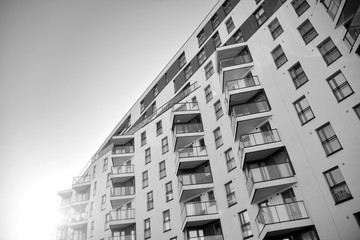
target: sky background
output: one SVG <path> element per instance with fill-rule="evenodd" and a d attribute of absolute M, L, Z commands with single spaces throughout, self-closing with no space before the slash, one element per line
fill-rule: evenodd
<path fill-rule="evenodd" d="M 175 54 L 217 2 L 217 0 L 45 0 L 0 0 L 0 195 L 0 240 L 49 240 L 55 233 L 56 208 L 60 199 L 57 195 L 57 191 L 70 188 L 73 177 L 77 176 L 120 120 Z"/>

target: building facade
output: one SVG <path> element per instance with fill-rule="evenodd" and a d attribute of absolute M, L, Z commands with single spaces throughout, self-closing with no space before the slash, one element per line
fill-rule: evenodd
<path fill-rule="evenodd" d="M 57 240 L 114 240 L 157 239 L 172 240 L 292 239 L 360 239 L 360 190 L 359 186 L 360 152 L 360 37 L 360 0 L 220 0 L 188 40 L 114 129 L 79 176 L 73 179 L 72 188 L 58 193 L 61 198 L 59 209 L 64 215 L 64 220 L 57 228 Z"/>

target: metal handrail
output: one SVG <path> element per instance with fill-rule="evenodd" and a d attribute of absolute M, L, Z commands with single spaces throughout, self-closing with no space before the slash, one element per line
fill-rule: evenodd
<path fill-rule="evenodd" d="M 130 165 L 123 165 L 112 167 L 112 170 L 111 171 L 112 175 L 121 174 L 135 173 L 134 172 L 134 165 L 132 164 Z"/>
<path fill-rule="evenodd" d="M 178 103 L 174 104 L 172 108 L 172 112 L 190 111 L 194 111 L 199 110 L 199 107 L 198 102 L 186 102 L 182 103 Z"/>
<path fill-rule="evenodd" d="M 241 89 L 254 86 L 259 86 L 260 84 L 259 80 L 257 76 L 253 76 L 249 77 L 236 79 L 231 80 L 226 82 L 226 84 L 228 91 L 232 91 L 234 90 Z"/>
<path fill-rule="evenodd" d="M 261 100 L 263 101 L 259 101 L 241 104 L 232 106 L 232 114 L 234 117 L 238 117 L 243 116 L 254 114 L 268 111 L 271 109 L 267 100 Z"/>
<path fill-rule="evenodd" d="M 277 129 L 270 129 L 272 130 L 256 132 L 242 135 L 240 137 L 240 147 L 243 148 L 261 145 L 271 143 L 277 142 L 281 141 L 280 137 L 278 133 Z"/>
<path fill-rule="evenodd" d="M 134 195 L 135 193 L 135 186 L 129 186 L 125 187 L 119 187 L 111 188 L 110 191 L 110 196 L 112 197 L 121 196 Z"/>

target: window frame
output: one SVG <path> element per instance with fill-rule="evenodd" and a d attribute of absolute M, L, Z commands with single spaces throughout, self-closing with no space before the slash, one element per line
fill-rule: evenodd
<path fill-rule="evenodd" d="M 147 142 L 146 131 L 145 131 L 141 133 L 141 139 L 140 137 L 141 141 L 141 147 L 144 146 Z"/>
<path fill-rule="evenodd" d="M 185 52 L 181 52 L 183 53 L 179 56 L 178 61 L 179 63 L 179 67 L 180 69 L 187 64 Z"/>
<path fill-rule="evenodd" d="M 236 194 L 235 193 L 235 189 L 234 189 L 232 180 L 228 181 L 228 182 L 224 184 L 226 193 L 228 207 L 230 207 L 236 204 L 237 204 Z M 229 198 L 233 199 L 231 198 L 234 197 L 235 201 L 229 201 Z"/>
<path fill-rule="evenodd" d="M 216 149 L 217 149 L 223 145 L 223 142 L 222 135 L 220 127 L 217 127 L 213 132 L 214 136 Z"/>
<path fill-rule="evenodd" d="M 335 132 L 330 123 L 329 121 L 318 128 L 316 130 L 317 133 L 324 150 L 327 157 L 330 156 L 343 149 L 341 144 Z M 330 151 L 327 150 L 326 146 L 328 146 L 328 144 L 336 140 L 338 143 L 338 144 L 340 147 L 334 150 Z M 324 129 L 329 126 L 330 126 L 331 129 L 329 130 L 333 132 L 333 135 L 329 136 L 325 136 L 328 134 L 324 131 Z M 331 144 L 330 147 L 332 148 Z M 323 138 L 324 135 L 324 140 Z"/>
<path fill-rule="evenodd" d="M 359 103 L 357 104 L 353 107 L 353 109 L 358 118 L 360 119 L 360 103 Z"/>
<path fill-rule="evenodd" d="M 146 171 L 142 172 L 142 189 L 143 189 L 149 186 L 148 170 L 144 170 Z"/>
<path fill-rule="evenodd" d="M 291 3 L 291 4 L 293 7 L 295 11 L 299 18 L 308 8 L 309 10 L 310 6 L 308 2 L 306 1 L 308 0 L 293 0 Z M 299 2 L 301 3 L 296 6 L 294 5 L 298 2 Z M 301 1 L 303 2 L 300 2 Z"/>
<path fill-rule="evenodd" d="M 184 72 L 185 80 L 187 80 L 193 75 L 192 66 L 191 68 L 191 63 L 190 63 L 184 68 Z"/>
<path fill-rule="evenodd" d="M 106 159 L 103 159 L 103 172 L 107 170 L 108 168 L 108 158 L 104 158 Z"/>
<path fill-rule="evenodd" d="M 205 32 L 205 30 L 203 29 L 197 34 L 198 46 L 201 47 L 203 45 L 207 38 Z"/>
<path fill-rule="evenodd" d="M 241 43 L 245 41 L 243 35 L 243 34 L 240 28 L 232 35 L 234 36 L 232 36 L 234 43 Z"/>
<path fill-rule="evenodd" d="M 162 154 L 164 154 L 168 152 L 169 150 L 168 138 L 167 136 L 165 137 L 161 140 L 162 144 Z"/>
<path fill-rule="evenodd" d="M 284 31 L 278 19 L 276 18 L 268 24 L 268 27 L 273 38 L 273 40 L 274 40 L 281 35 Z M 274 24 L 279 24 L 274 28 L 273 29 Z"/>
<path fill-rule="evenodd" d="M 337 166 L 334 167 L 324 172 L 323 173 L 329 188 L 331 194 L 335 202 L 335 205 L 342 203 L 349 200 L 353 199 L 351 192 L 349 188 L 339 167 Z M 340 187 L 345 187 L 346 190 L 347 188 L 347 193 L 350 195 L 345 198 L 341 199 L 338 199 L 338 195 L 336 194 L 336 190 Z M 338 170 L 341 175 L 342 181 L 338 182 L 334 182 L 336 181 L 333 174 L 330 174 Z M 333 184 L 329 181 L 329 177 L 332 179 Z M 329 174 L 329 176 L 330 177 L 326 176 Z"/>
<path fill-rule="evenodd" d="M 253 233 L 252 230 L 249 216 L 247 211 L 246 209 L 238 213 L 240 222 L 241 232 L 244 240 L 248 238 L 253 237 Z M 247 233 L 250 232 L 250 234 Z M 246 230 L 248 231 L 243 231 Z"/>
<path fill-rule="evenodd" d="M 325 7 L 327 12 L 332 19 L 334 20 L 337 14 L 341 4 L 342 0 L 339 0 L 338 4 L 336 1 L 338 0 L 330 0 L 328 7 L 325 2 L 323 1 L 325 0 L 320 0 L 320 1 L 324 7 Z M 335 12 L 333 12 L 333 10 L 331 8 L 335 7 L 333 6 L 337 7 Z M 337 4 L 339 5 L 336 5 Z"/>
<path fill-rule="evenodd" d="M 166 202 L 168 202 L 174 199 L 173 192 L 172 181 L 170 181 L 166 183 L 165 186 L 165 198 Z M 170 188 L 167 187 L 170 186 Z"/>
<path fill-rule="evenodd" d="M 218 17 L 217 13 L 215 13 L 212 17 L 210 21 L 211 21 L 211 24 L 214 31 L 219 25 L 220 23 L 220 21 Z"/>
<path fill-rule="evenodd" d="M 214 106 L 215 113 L 216 119 L 217 120 L 221 118 L 224 114 L 222 108 L 221 102 L 220 99 L 218 100 L 213 104 Z"/>
<path fill-rule="evenodd" d="M 155 98 L 159 93 L 158 85 L 156 83 L 153 88 L 153 93 Z"/>
<path fill-rule="evenodd" d="M 351 86 L 348 82 L 345 76 L 342 72 L 341 70 L 336 71 L 336 72 L 326 79 L 334 95 L 338 102 L 338 103 L 344 100 L 353 94 L 354 94 L 354 92 Z M 339 76 L 340 75 L 341 75 L 344 81 L 339 85 L 337 81 L 336 83 L 335 77 Z M 346 88 L 351 92 L 346 95 L 344 95 L 343 90 Z M 333 89 L 333 84 L 336 87 L 334 88 Z M 340 99 L 339 95 L 340 93 L 341 97 Z"/>
<path fill-rule="evenodd" d="M 313 26 L 309 19 L 307 19 L 297 27 L 297 29 L 299 32 L 306 45 L 309 43 L 319 35 Z M 301 29 L 305 27 L 307 24 L 310 25 L 309 29 L 304 32 L 301 31 Z M 309 36 L 311 36 L 311 38 L 306 38 Z"/>
<path fill-rule="evenodd" d="M 209 85 L 206 86 L 204 90 L 205 94 L 206 101 L 207 103 L 211 101 L 213 98 L 211 87 L 210 83 Z"/>
<path fill-rule="evenodd" d="M 153 191 L 149 191 L 147 194 L 147 211 L 151 211 L 150 210 L 154 209 L 154 200 Z"/>
<path fill-rule="evenodd" d="M 301 124 L 302 125 L 304 125 L 315 118 L 315 116 L 311 108 L 311 107 L 306 98 L 305 95 L 303 95 L 295 101 L 293 103 L 295 110 L 296 111 Z M 307 115 L 305 115 L 309 112 L 311 112 L 312 116 L 311 118 L 307 119 Z M 300 103 L 305 100 L 306 101 L 305 105 L 306 107 L 304 108 L 303 109 L 303 104 Z M 304 121 L 302 116 L 304 116 Z M 307 102 L 307 106 L 306 105 Z"/>
<path fill-rule="evenodd" d="M 207 59 L 206 53 L 204 48 L 202 48 L 197 55 L 197 58 L 199 66 L 200 67 Z"/>
<path fill-rule="evenodd" d="M 218 31 L 216 31 L 213 35 L 212 37 L 215 48 L 216 48 L 220 47 L 222 43 L 220 35 Z"/>
<path fill-rule="evenodd" d="M 330 37 L 327 37 L 325 40 L 320 43 L 317 47 L 320 53 L 324 60 L 327 65 L 328 66 L 335 62 L 338 59 L 342 57 L 342 55 L 341 53 L 335 44 Z M 326 44 L 331 41 L 332 45 L 333 45 L 330 49 L 325 52 L 322 51 L 322 47 L 326 45 Z M 338 57 L 330 60 L 332 61 L 328 61 L 328 57 L 333 55 L 333 54 L 337 52 L 338 53 Z"/>
<path fill-rule="evenodd" d="M 226 0 L 222 5 L 222 8 L 225 14 L 226 17 L 231 11 L 233 7 L 232 8 L 230 0 Z"/>
<path fill-rule="evenodd" d="M 166 209 L 168 210 L 163 211 L 163 232 L 166 232 L 171 230 L 171 224 L 170 209 Z"/>
<path fill-rule="evenodd" d="M 142 101 L 144 100 L 140 101 L 140 113 L 141 113 L 145 110 L 144 101 Z"/>
<path fill-rule="evenodd" d="M 149 146 L 146 150 L 145 148 L 145 165 L 149 164 L 151 161 L 151 149 Z"/>
<path fill-rule="evenodd" d="M 254 16 L 257 23 L 259 27 L 263 25 L 266 21 L 268 18 L 262 6 L 261 6 L 253 13 L 253 17 Z M 259 13 L 262 12 L 261 14 Z"/>
<path fill-rule="evenodd" d="M 150 218 L 148 218 L 144 220 L 144 239 L 152 238 L 151 237 L 151 225 Z"/>
<path fill-rule="evenodd" d="M 274 60 L 274 62 L 277 68 L 278 69 L 285 64 L 288 60 L 280 44 L 276 46 L 271 52 L 271 54 Z M 281 52 L 279 55 L 278 52 L 280 49 L 281 51 Z M 285 59 L 283 62 L 282 59 Z M 277 55 L 279 56 L 274 56 Z"/>
<path fill-rule="evenodd" d="M 298 62 L 293 65 L 293 66 L 288 69 L 288 71 L 295 87 L 297 89 L 304 85 L 305 83 L 309 81 L 309 80 L 300 62 Z M 298 68 L 299 69 L 301 68 L 302 71 L 298 73 L 297 72 Z M 303 81 L 304 77 L 307 80 Z"/>
<path fill-rule="evenodd" d="M 165 177 L 166 177 L 166 165 L 165 160 L 164 160 L 160 162 L 159 165 L 159 179 L 161 179 Z"/>
<path fill-rule="evenodd" d="M 232 17 L 229 17 L 226 21 L 225 23 L 228 34 L 229 34 L 235 29 L 235 25 L 232 19 Z"/>
<path fill-rule="evenodd" d="M 204 68 L 206 80 L 208 80 L 215 72 L 212 62 L 213 61 L 209 61 L 205 66 Z"/>
<path fill-rule="evenodd" d="M 163 133 L 162 120 L 161 120 L 157 122 L 156 125 L 156 132 L 157 136 L 161 135 Z"/>
<path fill-rule="evenodd" d="M 229 172 L 236 168 L 236 163 L 233 152 L 232 153 L 232 149 L 231 147 L 225 151 L 224 154 L 226 162 L 228 172 Z"/>

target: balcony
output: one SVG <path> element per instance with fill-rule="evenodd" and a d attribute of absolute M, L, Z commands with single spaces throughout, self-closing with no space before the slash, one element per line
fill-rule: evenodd
<path fill-rule="evenodd" d="M 200 115 L 200 111 L 199 106 L 197 102 L 186 102 L 182 103 L 176 103 L 172 108 L 171 118 L 171 122 L 173 125 L 179 122 L 184 122 L 184 120 L 189 118 L 193 118 L 199 115 Z"/>
<path fill-rule="evenodd" d="M 69 222 L 68 226 L 72 228 L 80 228 L 84 227 L 87 223 L 88 218 L 88 214 L 87 212 L 84 212 L 80 213 L 76 213 L 69 216 Z"/>
<path fill-rule="evenodd" d="M 135 209 L 125 209 L 123 210 L 119 210 L 111 211 L 110 214 L 109 225 L 110 229 L 126 228 L 128 226 L 136 223 L 135 218 Z"/>
<path fill-rule="evenodd" d="M 125 182 L 135 177 L 134 170 L 134 165 L 132 164 L 130 165 L 119 165 L 121 166 L 112 167 L 112 169 L 110 177 L 113 184 Z"/>
<path fill-rule="evenodd" d="M 136 235 L 134 234 L 130 234 L 132 235 L 127 235 L 117 236 L 109 237 L 108 240 L 136 240 Z"/>
<path fill-rule="evenodd" d="M 173 138 L 174 146 L 174 150 L 184 147 L 188 145 L 197 140 L 203 136 L 204 136 L 203 124 L 201 123 L 178 123 L 180 124 L 175 124 L 173 128 L 174 133 Z"/>
<path fill-rule="evenodd" d="M 178 178 L 179 181 L 178 186 L 180 198 L 179 202 L 183 202 L 188 199 L 201 193 L 211 189 L 212 187 L 213 189 L 213 181 L 211 172 L 206 172 L 202 173 L 179 174 Z"/>
<path fill-rule="evenodd" d="M 91 179 L 90 175 L 86 175 L 82 176 L 76 177 L 73 178 L 72 187 L 75 191 L 80 192 L 82 192 L 89 188 L 90 188 L 91 183 Z"/>
<path fill-rule="evenodd" d="M 247 188 L 250 198 L 252 204 L 260 202 L 260 201 L 269 197 L 275 193 L 287 188 L 293 184 L 295 184 L 297 181 L 295 177 L 295 174 L 290 163 L 288 161 L 283 163 L 275 164 L 262 167 L 252 168 L 248 170 L 246 181 Z"/>
<path fill-rule="evenodd" d="M 240 140 L 241 162 L 241 167 L 243 168 L 245 163 L 248 163 L 252 161 L 263 159 L 284 147 L 284 144 L 282 143 L 279 135 L 277 129 L 272 129 L 272 130 L 257 132 L 246 134 L 240 136 Z"/>
<path fill-rule="evenodd" d="M 188 227 L 201 226 L 209 223 L 217 219 L 219 219 L 218 209 L 217 208 L 216 201 L 210 201 L 206 202 L 189 202 L 185 203 L 183 207 L 181 212 L 182 224 L 182 230 L 186 227 Z"/>
<path fill-rule="evenodd" d="M 308 215 L 303 201 L 296 201 L 298 202 L 285 203 L 271 206 L 261 207 L 257 215 L 256 220 L 257 225 L 259 230 L 259 239 L 263 239 L 266 237 L 271 237 L 281 235 L 285 233 L 291 232 L 293 230 L 298 230 L 305 227 L 313 225 L 313 224 Z"/>
<path fill-rule="evenodd" d="M 78 212 L 80 212 L 85 208 L 89 201 L 90 196 L 89 193 L 84 193 L 86 194 L 77 194 L 73 196 L 72 195 L 71 203 L 71 207 L 75 209 Z"/>
<path fill-rule="evenodd" d="M 177 149 L 177 153 L 175 162 L 177 171 L 181 170 L 182 169 L 186 169 L 193 168 L 209 160 L 206 148 L 206 146 L 193 146 L 191 147 L 184 147 Z"/>
<path fill-rule="evenodd" d="M 187 240 L 224 240 L 224 237 L 221 235 L 211 235 L 209 236 L 195 237 L 187 238 Z"/>
<path fill-rule="evenodd" d="M 121 206 L 135 197 L 135 186 L 128 186 L 126 187 L 119 187 L 111 188 L 110 191 L 110 201 L 113 209 L 117 208 L 117 207 Z"/>
<path fill-rule="evenodd" d="M 231 109 L 231 121 L 233 130 L 235 134 L 235 139 L 239 139 L 239 136 L 247 133 L 262 123 L 271 116 L 270 106 L 267 100 L 261 100 L 263 101 L 250 102 L 232 106 Z"/>
<path fill-rule="evenodd" d="M 134 156 L 134 149 L 135 149 L 133 145 L 114 145 L 112 149 L 112 156 L 113 166 L 118 166 L 122 164 Z"/>
<path fill-rule="evenodd" d="M 68 240 L 86 240 L 86 233 L 79 233 L 77 234 L 69 235 L 67 239 Z"/>

